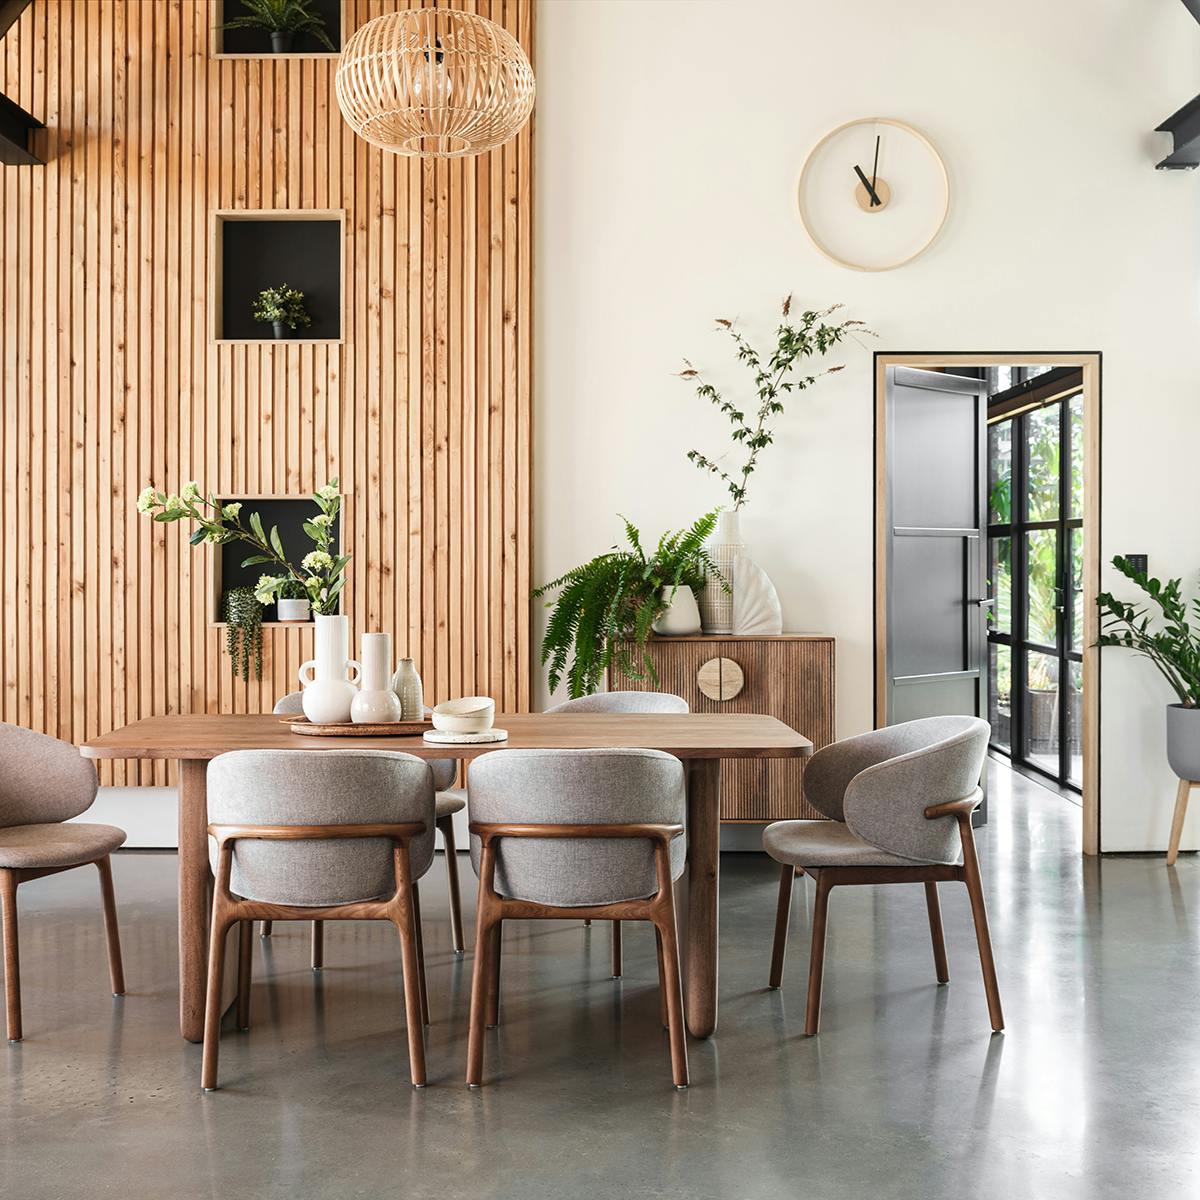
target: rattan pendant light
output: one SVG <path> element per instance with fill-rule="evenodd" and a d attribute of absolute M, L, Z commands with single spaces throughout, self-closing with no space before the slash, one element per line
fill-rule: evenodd
<path fill-rule="evenodd" d="M 482 16 L 451 9 L 422 8 L 381 15 L 359 28 L 344 46 L 336 72 L 337 98 L 344 118 L 359 136 L 376 146 L 400 154 L 425 157 L 456 157 L 479 154 L 500 145 L 515 135 L 529 117 L 534 101 L 535 81 L 529 60 L 519 43 L 507 30 Z"/>

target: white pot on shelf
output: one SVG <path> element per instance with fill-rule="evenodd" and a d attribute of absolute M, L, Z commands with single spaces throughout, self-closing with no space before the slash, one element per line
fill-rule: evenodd
<path fill-rule="evenodd" d="M 680 586 L 675 588 L 667 587 L 662 590 L 661 598 L 668 606 L 666 610 L 653 624 L 653 631 L 657 634 L 665 636 L 685 636 L 700 633 L 702 626 L 701 615 L 694 592 L 690 587 Z"/>
<path fill-rule="evenodd" d="M 280 598 L 276 600 L 277 620 L 282 623 L 291 622 L 308 622 L 310 618 L 310 601 L 306 598 L 301 599 L 291 598 Z"/>
<path fill-rule="evenodd" d="M 315 632 L 315 658 L 304 663 L 299 670 L 299 679 L 303 687 L 303 711 L 308 720 L 316 724 L 349 722 L 360 669 L 359 663 L 348 658 L 349 636 L 349 619 L 346 615 L 318 615 L 314 618 Z"/>
<path fill-rule="evenodd" d="M 350 715 L 352 722 L 366 724 L 397 722 L 402 718 L 401 700 L 390 687 L 391 665 L 391 639 L 388 633 L 367 633 L 362 635 L 361 644 L 362 684 L 352 700 Z"/>

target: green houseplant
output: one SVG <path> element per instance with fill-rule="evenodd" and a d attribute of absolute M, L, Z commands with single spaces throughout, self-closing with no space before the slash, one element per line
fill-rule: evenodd
<path fill-rule="evenodd" d="M 228 590 L 222 594 L 220 617 L 226 624 L 226 647 L 232 662 L 234 673 L 244 681 L 248 681 L 250 662 L 253 658 L 255 679 L 262 680 L 262 623 L 263 607 L 250 587 L 239 587 Z"/>
<path fill-rule="evenodd" d="M 337 48 L 327 35 L 324 18 L 312 9 L 312 0 L 239 0 L 246 15 L 235 17 L 217 27 L 223 30 L 245 28 L 263 29 L 270 34 L 272 53 L 286 53 L 292 51 L 296 35 L 306 33 L 320 41 L 329 51 L 337 53 Z"/>
<path fill-rule="evenodd" d="M 702 587 L 710 574 L 725 585 L 703 546 L 716 526 L 718 510 L 711 511 L 685 529 L 664 534 L 650 554 L 644 550 L 638 529 L 623 517 L 627 547 L 617 546 L 534 590 L 534 598 L 557 594 L 546 606 L 552 609 L 541 647 L 541 662 L 547 667 L 551 690 L 565 680 L 572 699 L 595 692 L 603 681 L 607 669 L 615 663 L 620 672 L 634 679 L 649 678 L 657 684 L 657 673 L 645 647 L 656 621 L 666 613 L 677 589 Z"/>
<path fill-rule="evenodd" d="M 1163 583 L 1135 567 L 1126 557 L 1117 556 L 1111 564 L 1149 598 L 1152 608 L 1124 601 L 1105 591 L 1097 597 L 1101 618 L 1100 646 L 1122 646 L 1149 659 L 1168 683 L 1178 700 L 1167 708 L 1167 750 L 1170 766 L 1182 780 L 1200 780 L 1200 627 L 1192 622 L 1200 619 L 1200 598 L 1193 598 L 1190 605 L 1183 597 L 1182 580 L 1173 578 Z"/>
<path fill-rule="evenodd" d="M 311 318 L 306 310 L 304 293 L 285 284 L 263 289 L 255 300 L 252 310 L 253 320 L 272 324 L 275 339 L 287 338 L 287 330 L 293 331 L 311 325 Z"/>
<path fill-rule="evenodd" d="M 280 622 L 307 622 L 310 618 L 311 604 L 305 587 L 300 581 L 289 576 L 276 588 L 275 595 L 277 618 Z"/>

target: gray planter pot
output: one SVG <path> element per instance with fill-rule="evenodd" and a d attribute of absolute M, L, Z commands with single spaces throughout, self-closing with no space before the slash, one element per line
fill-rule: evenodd
<path fill-rule="evenodd" d="M 1169 765 L 1176 775 L 1183 780 L 1200 781 L 1200 708 L 1189 708 L 1179 704 L 1172 704 L 1167 707 L 1167 753 Z"/>

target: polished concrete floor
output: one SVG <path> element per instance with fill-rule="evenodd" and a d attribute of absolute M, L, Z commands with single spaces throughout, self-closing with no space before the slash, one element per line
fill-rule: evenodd
<path fill-rule="evenodd" d="M 709 1042 L 690 1042 L 692 1089 L 672 1091 L 666 1044 L 658 1025 L 653 939 L 646 928 L 627 929 L 625 980 L 608 979 L 609 930 L 555 922 L 516 927 L 506 936 L 503 1025 L 487 1039 L 489 1086 L 470 1092 L 462 1085 L 470 963 L 450 954 L 441 857 L 422 885 L 432 1018 L 428 1039 L 430 1086 L 419 1093 L 408 1086 L 397 942 L 384 925 L 329 926 L 323 974 L 308 970 L 306 928 L 286 925 L 256 951 L 253 1029 L 223 1037 L 221 1091 L 200 1093 L 200 1051 L 177 1038 L 173 855 L 125 853 L 115 864 L 130 994 L 111 1000 L 92 870 L 31 883 L 20 889 L 26 1041 L 0 1047 L 0 1195 L 22 1200 L 66 1197 L 191 1198 L 510 1197 L 528 1200 L 605 1197 L 770 1198 L 1166 1198 L 1200 1196 L 1200 862 L 1188 855 L 1168 871 L 1161 857 L 1079 858 L 1079 809 L 994 765 L 991 824 L 979 836 L 1008 1031 L 990 1036 L 965 894 L 955 885 L 941 885 L 953 983 L 936 987 L 920 888 L 847 889 L 833 892 L 822 1034 L 801 1037 L 810 894 L 797 887 L 785 989 L 765 991 L 777 872 L 761 855 L 726 855 L 723 864 L 720 1030 Z"/>

